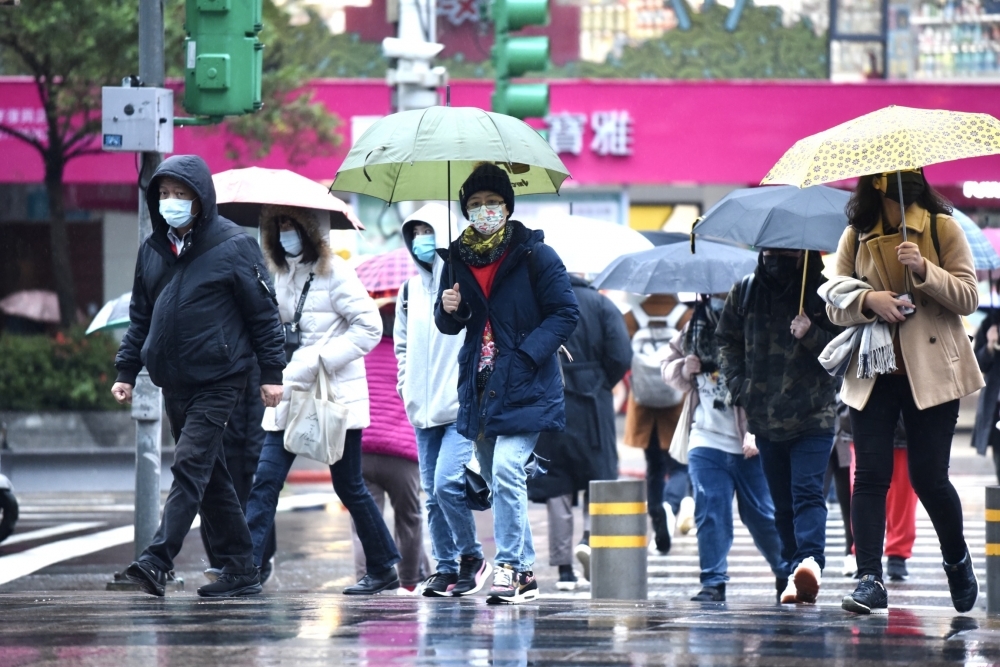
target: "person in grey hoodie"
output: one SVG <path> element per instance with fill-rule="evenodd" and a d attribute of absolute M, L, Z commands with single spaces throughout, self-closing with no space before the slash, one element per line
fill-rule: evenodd
<path fill-rule="evenodd" d="M 424 206 L 404 221 L 401 233 L 419 271 L 402 286 L 399 292 L 393 334 L 398 367 L 398 390 L 416 434 L 422 488 L 425 492 L 433 556 L 437 562 L 437 571 L 424 583 L 424 596 L 471 595 L 481 590 L 493 568 L 484 558 L 471 509 L 466 505 L 465 468 L 475 452 L 473 443 L 457 432 L 459 353 L 465 335 L 447 336 L 438 331 L 434 318 L 434 308 L 444 262 L 437 250 L 448 245 L 448 208 L 432 203 Z"/>

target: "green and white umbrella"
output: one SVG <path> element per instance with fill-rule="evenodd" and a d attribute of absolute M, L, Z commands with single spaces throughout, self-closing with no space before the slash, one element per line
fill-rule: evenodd
<path fill-rule="evenodd" d="M 556 193 L 570 173 L 545 139 L 532 128 L 518 119 L 472 107 L 435 106 L 426 109 L 406 111 L 387 116 L 374 123 L 356 142 L 336 175 L 330 190 L 365 194 L 388 202 L 433 200 L 457 201 L 460 188 L 478 162 L 493 162 L 508 172 L 516 196 Z"/>
<path fill-rule="evenodd" d="M 122 295 L 106 303 L 95 316 L 85 333 L 88 335 L 95 332 L 122 327 L 126 327 L 130 324 L 129 313 L 129 309 L 131 297 L 131 292 Z"/>

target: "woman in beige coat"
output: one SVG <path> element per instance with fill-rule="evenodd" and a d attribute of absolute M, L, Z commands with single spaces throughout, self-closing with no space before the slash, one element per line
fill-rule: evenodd
<path fill-rule="evenodd" d="M 868 285 L 858 298 L 843 308 L 827 305 L 831 322 L 843 326 L 864 326 L 877 320 L 890 324 L 896 369 L 883 368 L 883 374 L 859 378 L 858 365 L 859 349 L 853 350 L 840 397 L 850 408 L 857 462 L 852 503 L 852 520 L 857 554 L 859 583 L 854 593 L 844 598 L 842 608 L 858 613 L 885 613 L 888 598 L 882 582 L 881 554 L 885 529 L 885 501 L 893 470 L 893 433 L 901 413 L 906 428 L 910 479 L 938 534 L 954 607 L 961 612 L 969 611 L 977 599 L 978 587 L 965 538 L 960 500 L 948 477 L 951 445 L 959 410 L 959 399 L 983 386 L 982 376 L 960 318 L 978 308 L 977 284 L 971 251 L 962 230 L 950 215 L 952 207 L 928 185 L 921 170 L 861 177 L 847 208 L 850 225 L 839 241 L 837 275 L 854 277 Z M 900 229 L 903 199 L 908 240 L 904 243 Z M 903 315 L 907 302 L 897 297 L 912 294 L 913 314 Z"/>

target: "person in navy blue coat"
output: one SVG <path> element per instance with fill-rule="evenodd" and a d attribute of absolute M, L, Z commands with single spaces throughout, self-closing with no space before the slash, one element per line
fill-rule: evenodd
<path fill-rule="evenodd" d="M 544 244 L 544 234 L 509 218 L 514 208 L 514 192 L 507 172 L 492 163 L 480 163 L 459 190 L 462 212 L 471 224 L 444 254 L 452 270 L 443 271 L 434 317 L 439 330 L 450 335 L 467 332 L 460 354 L 458 432 L 476 442 L 476 455 L 491 491 L 497 551 L 493 584 L 487 603 L 516 604 L 537 598 L 538 589 L 532 570 L 535 556 L 527 513 L 527 466 L 540 432 L 562 431 L 566 423 L 563 386 L 557 353 L 575 329 L 580 312 L 565 266 L 553 249 Z"/>

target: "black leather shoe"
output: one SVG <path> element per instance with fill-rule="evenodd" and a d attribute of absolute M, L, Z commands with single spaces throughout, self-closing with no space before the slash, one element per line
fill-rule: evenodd
<path fill-rule="evenodd" d="M 954 565 L 943 564 L 948 580 L 952 600 L 955 609 L 961 613 L 968 612 L 973 608 L 978 597 L 979 589 L 970 554 L 967 551 L 963 559 Z"/>
<path fill-rule="evenodd" d="M 720 584 L 716 586 L 704 586 L 698 594 L 691 598 L 691 601 L 698 602 L 725 602 L 726 599 L 725 594 L 726 584 Z"/>
<path fill-rule="evenodd" d="M 256 567 L 251 573 L 241 574 L 222 572 L 216 581 L 201 587 L 196 591 L 200 597 L 222 598 L 246 596 L 260 594 L 262 589 Z"/>
<path fill-rule="evenodd" d="M 788 577 L 776 577 L 776 600 L 777 604 L 781 604 L 782 595 L 788 585 Z"/>
<path fill-rule="evenodd" d="M 888 556 L 885 573 L 889 580 L 895 582 L 900 582 L 904 581 L 909 577 L 906 565 L 906 559 L 899 556 Z"/>
<path fill-rule="evenodd" d="M 260 567 L 259 574 L 260 584 L 263 585 L 267 583 L 273 573 L 274 561 L 273 557 Z"/>
<path fill-rule="evenodd" d="M 343 590 L 343 594 L 348 595 L 372 595 L 380 593 L 384 591 L 395 590 L 400 587 L 400 582 L 395 567 L 392 567 L 385 571 L 380 573 L 368 573 L 356 584 Z"/>
<path fill-rule="evenodd" d="M 125 577 L 130 581 L 138 585 L 146 592 L 151 595 L 163 597 L 165 595 L 166 573 L 162 571 L 150 562 L 146 561 L 135 561 L 125 570 Z"/>

